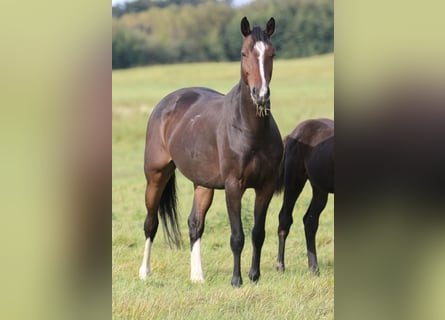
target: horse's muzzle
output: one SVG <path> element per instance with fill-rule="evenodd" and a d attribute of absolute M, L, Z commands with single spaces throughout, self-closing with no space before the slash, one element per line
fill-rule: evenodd
<path fill-rule="evenodd" d="M 251 96 L 253 101 L 256 106 L 257 116 L 264 117 L 264 116 L 268 116 L 270 113 L 270 91 L 268 87 L 264 90 L 261 90 L 256 87 L 253 87 L 251 91 Z"/>
<path fill-rule="evenodd" d="M 253 87 L 251 91 L 251 95 L 253 102 L 257 105 L 265 105 L 269 103 L 270 95 L 270 91 L 268 86 L 265 91 L 256 87 Z"/>

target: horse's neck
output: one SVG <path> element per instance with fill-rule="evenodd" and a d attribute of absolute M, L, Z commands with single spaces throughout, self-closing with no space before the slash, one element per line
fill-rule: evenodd
<path fill-rule="evenodd" d="M 241 81 L 229 93 L 226 97 L 226 106 L 228 112 L 228 120 L 231 125 L 235 126 L 244 131 L 248 131 L 252 135 L 260 135 L 264 133 L 265 126 L 267 126 L 269 122 L 269 117 L 258 117 L 256 107 L 251 98 L 248 87 Z"/>

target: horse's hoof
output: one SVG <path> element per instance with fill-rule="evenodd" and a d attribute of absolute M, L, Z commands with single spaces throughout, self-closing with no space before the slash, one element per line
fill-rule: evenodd
<path fill-rule="evenodd" d="M 145 266 L 141 266 L 139 270 L 139 278 L 142 280 L 146 280 L 148 276 L 150 273 L 150 269 L 146 268 Z"/>
<path fill-rule="evenodd" d="M 252 271 L 252 269 L 249 273 L 249 278 L 253 283 L 257 283 L 260 277 L 260 273 L 257 271 Z"/>
<path fill-rule="evenodd" d="M 191 282 L 194 284 L 201 284 L 205 283 L 205 280 L 203 279 L 191 279 Z"/>
<path fill-rule="evenodd" d="M 318 266 L 314 267 L 309 267 L 309 271 L 312 275 L 316 276 L 320 276 L 320 271 L 318 267 Z"/>
<path fill-rule="evenodd" d="M 285 267 L 283 263 L 279 262 L 277 262 L 276 265 L 276 271 L 280 272 L 284 272 L 285 271 Z"/>
<path fill-rule="evenodd" d="M 197 275 L 193 276 L 192 274 L 191 279 L 190 277 L 192 283 L 204 283 L 205 281 L 203 277 L 201 276 L 195 276 Z"/>
<path fill-rule="evenodd" d="M 241 286 L 243 282 L 241 277 L 234 276 L 232 279 L 231 284 L 233 287 L 237 288 L 241 287 Z"/>

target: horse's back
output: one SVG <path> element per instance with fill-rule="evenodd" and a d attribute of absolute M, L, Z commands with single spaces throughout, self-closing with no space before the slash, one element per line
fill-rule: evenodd
<path fill-rule="evenodd" d="M 177 90 L 164 97 L 156 106 L 152 112 L 149 119 L 147 129 L 147 141 L 154 135 L 162 135 L 163 141 L 182 125 L 187 123 L 197 116 L 213 114 L 221 107 L 224 95 L 214 90 L 200 87 L 191 87 Z M 214 117 L 210 116 L 208 121 L 211 122 Z"/>
<path fill-rule="evenodd" d="M 297 125 L 297 126 L 292 132 L 289 137 L 302 143 L 309 146 L 315 146 L 324 140 L 334 136 L 334 121 L 329 119 L 322 118 L 320 119 L 312 119 L 306 120 Z"/>
<path fill-rule="evenodd" d="M 304 166 L 306 174 L 313 185 L 325 191 L 332 193 L 334 192 L 334 121 L 327 119 L 312 119 L 301 122 L 287 138 L 288 149 L 298 150 L 298 158 L 294 158 L 294 162 L 300 161 L 304 162 Z M 297 157 L 296 152 L 293 157 Z"/>
<path fill-rule="evenodd" d="M 210 106 L 221 102 L 224 95 L 212 89 L 201 87 L 191 87 L 189 88 L 183 88 L 170 93 L 161 100 L 156 106 L 151 114 L 150 119 L 160 119 L 164 117 L 180 114 L 184 114 L 188 111 L 194 111 L 195 106 Z M 198 109 L 194 112 L 200 111 Z"/>

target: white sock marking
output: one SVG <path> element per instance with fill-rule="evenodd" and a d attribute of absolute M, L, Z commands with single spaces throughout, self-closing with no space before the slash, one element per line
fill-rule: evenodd
<path fill-rule="evenodd" d="M 149 274 L 151 270 L 150 267 L 150 262 L 151 248 L 152 244 L 150 238 L 148 238 L 145 243 L 144 254 L 141 266 L 139 269 L 139 275 L 140 279 L 145 280 Z"/>
<path fill-rule="evenodd" d="M 191 273 L 190 277 L 192 282 L 204 282 L 204 276 L 202 268 L 201 255 L 201 240 L 200 238 L 193 244 L 191 252 Z"/>
<path fill-rule="evenodd" d="M 260 73 L 262 81 L 262 82 L 259 94 L 260 97 L 264 96 L 267 92 L 267 86 L 264 71 L 264 54 L 267 47 L 267 45 L 262 41 L 257 41 L 255 44 L 254 48 L 256 49 L 259 54 L 258 58 L 259 62 Z"/>

